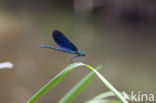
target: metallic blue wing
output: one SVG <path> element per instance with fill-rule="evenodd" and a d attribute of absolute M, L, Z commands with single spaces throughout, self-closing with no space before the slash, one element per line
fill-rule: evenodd
<path fill-rule="evenodd" d="M 78 51 L 77 47 L 63 35 L 60 31 L 56 30 L 54 30 L 53 33 L 53 38 L 56 44 L 63 49 L 69 51 Z"/>
<path fill-rule="evenodd" d="M 68 53 L 76 54 L 76 52 L 74 51 L 69 51 L 61 49 L 56 48 L 51 46 L 45 45 L 40 45 L 40 47 L 48 48 L 60 51 Z"/>

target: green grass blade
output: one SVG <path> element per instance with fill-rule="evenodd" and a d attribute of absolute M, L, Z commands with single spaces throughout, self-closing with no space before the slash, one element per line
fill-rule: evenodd
<path fill-rule="evenodd" d="M 94 100 L 86 102 L 87 103 L 122 103 L 122 102 L 115 100 L 103 99 L 98 99 Z"/>
<path fill-rule="evenodd" d="M 57 75 L 51 80 L 43 87 L 35 94 L 26 102 L 28 103 L 33 103 L 37 100 L 43 95 L 49 91 L 51 89 L 57 84 L 66 76 L 76 67 L 84 65 L 84 64 L 80 62 L 81 63 L 74 63 L 68 66 L 64 69 Z"/>
<path fill-rule="evenodd" d="M 92 72 L 90 73 L 81 80 L 67 93 L 65 95 L 59 102 L 60 103 L 70 103 L 83 89 L 92 81 L 95 76 L 95 74 L 96 73 Z M 97 70 L 101 69 L 101 66 L 99 66 L 95 69 Z"/>
<path fill-rule="evenodd" d="M 118 92 L 120 91 L 118 91 L 105 79 L 102 75 L 89 65 L 84 65 L 87 67 L 96 73 L 96 74 L 99 78 L 108 88 L 109 89 L 113 92 L 113 94 L 117 96 L 123 103 L 128 103 L 128 101 Z"/>
<path fill-rule="evenodd" d="M 26 102 L 29 103 L 33 103 L 37 100 L 43 95 L 49 91 L 51 89 L 57 84 L 66 76 L 76 67 L 81 66 L 85 66 L 92 70 L 95 74 L 96 72 L 96 74 L 103 83 L 111 90 L 114 94 L 115 95 L 124 103 L 128 103 L 124 97 L 108 82 L 102 75 L 93 68 L 91 66 L 84 64 L 80 62 L 81 63 L 74 63 L 68 66 L 64 69 L 56 76 L 42 88 L 33 96 Z"/>
<path fill-rule="evenodd" d="M 115 96 L 113 93 L 114 92 L 109 91 L 109 92 L 102 93 L 93 98 L 94 99 L 103 99 L 108 97 Z"/>
<path fill-rule="evenodd" d="M 89 100 L 89 102 L 86 103 L 93 103 L 91 101 L 93 101 L 105 99 L 109 97 L 115 96 L 113 92 L 111 91 L 107 91 L 109 92 L 102 93 L 94 97 L 93 99 Z M 126 97 L 129 101 L 132 96 L 131 95 L 126 93 Z M 123 92 L 121 92 L 120 91 L 120 95 L 121 93 L 124 97 Z M 137 102 L 140 103 L 142 102 Z M 128 97 L 127 98 L 127 96 L 128 96 Z M 138 101 L 139 101 L 139 100 L 138 99 Z"/>

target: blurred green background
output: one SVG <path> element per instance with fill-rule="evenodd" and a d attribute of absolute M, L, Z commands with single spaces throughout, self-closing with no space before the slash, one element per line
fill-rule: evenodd
<path fill-rule="evenodd" d="M 51 33 L 55 28 L 61 31 L 84 52 L 87 54 L 86 58 L 84 58 L 84 62 L 95 67 L 99 65 L 103 65 L 103 69 L 99 72 L 119 90 L 129 93 L 132 91 L 150 94 L 156 94 L 156 84 L 155 80 L 156 76 L 156 28 L 156 2 L 152 0 L 145 1 L 139 0 L 67 0 L 2 0 L 0 2 L 0 62 L 11 61 L 14 65 L 14 69 L 8 69 L 0 70 L 0 103 L 24 103 L 37 91 L 46 83 L 59 73 L 63 68 L 70 64 L 70 60 L 73 55 L 68 54 L 44 48 L 40 48 L 41 44 L 56 46 L 51 37 Z M 53 89 L 41 98 L 37 103 L 56 103 L 59 99 L 63 97 L 66 92 L 85 75 L 91 71 L 87 69 L 77 68 L 67 77 Z M 108 90 L 97 77 L 72 103 L 82 103 L 92 98 L 100 93 L 108 91 Z"/>

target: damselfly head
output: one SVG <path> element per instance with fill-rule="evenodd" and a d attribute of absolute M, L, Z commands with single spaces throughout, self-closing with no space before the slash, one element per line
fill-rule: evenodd
<path fill-rule="evenodd" d="M 80 55 L 81 56 L 85 57 L 86 55 L 86 54 L 82 52 Z"/>
<path fill-rule="evenodd" d="M 79 50 L 78 49 L 77 54 L 80 56 L 86 56 L 86 54 Z"/>

